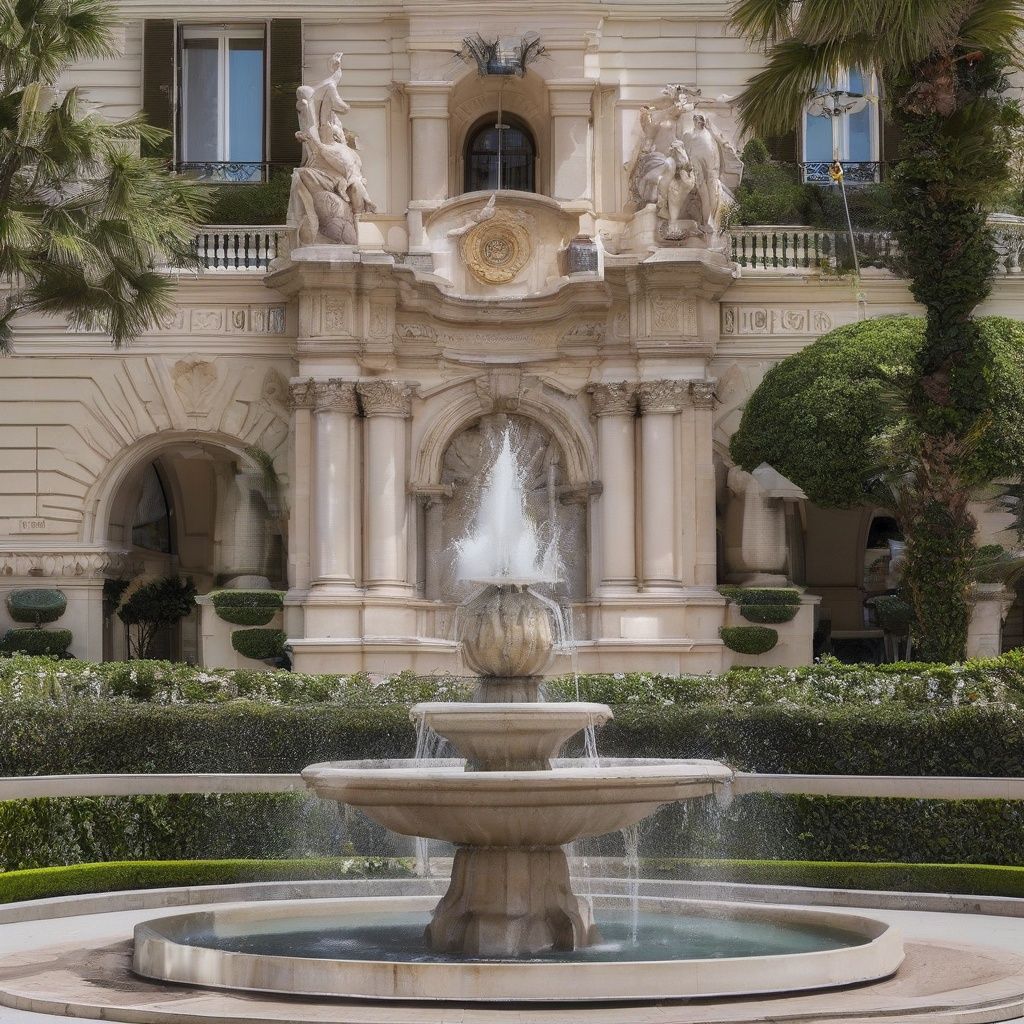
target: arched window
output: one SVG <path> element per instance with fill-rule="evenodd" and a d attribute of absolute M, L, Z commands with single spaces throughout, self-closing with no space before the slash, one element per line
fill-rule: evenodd
<path fill-rule="evenodd" d="M 500 122 L 496 111 L 479 121 L 468 134 L 465 153 L 465 192 L 493 190 L 497 188 L 530 192 L 535 192 L 535 170 L 536 148 L 532 134 L 522 120 L 503 113 Z"/>
<path fill-rule="evenodd" d="M 143 549 L 168 554 L 173 552 L 170 505 L 165 487 L 159 471 L 155 463 L 151 463 L 144 471 L 141 491 L 132 521 L 132 544 Z"/>

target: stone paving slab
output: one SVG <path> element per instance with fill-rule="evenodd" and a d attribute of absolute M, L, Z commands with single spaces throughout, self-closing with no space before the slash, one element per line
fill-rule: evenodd
<path fill-rule="evenodd" d="M 1024 956 L 1002 949 L 918 941 L 907 943 L 907 960 L 894 977 L 875 984 L 798 995 L 738 1000 L 703 1000 L 655 1005 L 609 1004 L 588 1007 L 548 1005 L 505 1007 L 496 1004 L 472 1007 L 286 998 L 210 991 L 140 979 L 130 973 L 131 943 L 126 939 L 114 942 L 98 940 L 12 952 L 0 961 L 0 1004 L 22 1010 L 140 1024 L 453 1024 L 751 1024 L 770 1021 L 842 1024 L 920 1021 L 929 1024 L 981 1024 L 1010 1020 L 1024 1014 Z"/>

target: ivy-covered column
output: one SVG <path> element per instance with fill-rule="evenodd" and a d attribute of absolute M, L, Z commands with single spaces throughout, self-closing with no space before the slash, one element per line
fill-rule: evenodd
<path fill-rule="evenodd" d="M 375 379 L 359 382 L 358 389 L 364 414 L 367 420 L 365 474 L 368 503 L 366 532 L 367 556 L 365 579 L 367 589 L 387 593 L 406 594 L 409 589 L 409 551 L 408 536 L 409 498 L 407 494 L 407 420 L 411 412 L 412 387 L 399 381 Z"/>
<path fill-rule="evenodd" d="M 361 533 L 361 490 L 359 485 L 358 430 L 355 417 L 358 410 L 355 383 L 334 378 L 314 382 L 315 411 L 313 492 L 314 526 L 312 541 L 312 568 L 314 586 L 353 591 L 359 585 L 358 544 Z"/>
<path fill-rule="evenodd" d="M 603 594 L 635 593 L 637 588 L 635 503 L 636 499 L 635 430 L 637 384 L 632 382 L 594 384 L 590 388 L 592 410 L 597 419 L 599 470 L 602 489 L 598 505 L 600 518 L 600 587 Z"/>
<path fill-rule="evenodd" d="M 679 432 L 679 414 L 689 403 L 689 382 L 676 380 L 655 380 L 641 383 L 639 389 L 641 424 L 642 577 L 644 590 L 680 589 L 683 583 L 681 558 L 682 518 L 680 502 L 681 450 Z"/>

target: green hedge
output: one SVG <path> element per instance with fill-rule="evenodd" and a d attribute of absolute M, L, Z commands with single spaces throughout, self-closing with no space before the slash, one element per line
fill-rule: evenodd
<path fill-rule="evenodd" d="M 151 859 L 169 860 L 203 858 L 243 857 L 328 856 L 340 851 L 347 837 L 336 804 L 305 794 L 188 794 L 127 797 L 66 797 L 0 801 L 0 867 L 7 870 L 96 861 Z"/>
<path fill-rule="evenodd" d="M 240 859 L 112 862 L 29 869 L 0 873 L 0 904 L 80 894 L 185 886 L 221 885 L 253 882 L 392 877 L 408 877 L 411 873 L 408 861 L 350 856 L 344 857 L 267 860 Z"/>
<path fill-rule="evenodd" d="M 287 639 L 287 635 L 283 630 L 256 627 L 232 631 L 231 640 L 233 649 L 244 656 L 256 660 L 265 660 L 280 657 L 284 651 L 284 645 Z"/>
<path fill-rule="evenodd" d="M 737 586 L 723 586 L 717 588 L 720 593 L 731 601 L 741 605 L 772 605 L 799 606 L 801 602 L 801 591 L 791 588 L 757 588 Z"/>
<path fill-rule="evenodd" d="M 735 652 L 756 656 L 769 652 L 778 644 L 778 631 L 762 626 L 732 626 L 719 629 L 720 636 L 726 647 Z"/>
<path fill-rule="evenodd" d="M 223 590 L 212 595 L 212 602 L 217 614 L 222 620 L 233 624 L 247 626 L 264 626 L 283 608 L 283 595 L 282 591 L 258 590 Z"/>
<path fill-rule="evenodd" d="M 798 611 L 798 606 L 779 604 L 740 604 L 740 615 L 748 621 L 761 624 L 778 624 L 791 621 L 796 615 Z"/>
<path fill-rule="evenodd" d="M 50 630 L 32 627 L 8 630 L 0 643 L 0 654 L 22 653 L 31 656 L 48 655 L 61 656 L 65 654 L 73 639 L 72 631 L 66 629 Z"/>
<path fill-rule="evenodd" d="M 55 621 L 65 613 L 67 606 L 67 598 L 61 590 L 50 588 L 30 588 L 12 591 L 7 596 L 5 602 L 10 618 L 15 622 L 31 624 L 37 626 Z"/>

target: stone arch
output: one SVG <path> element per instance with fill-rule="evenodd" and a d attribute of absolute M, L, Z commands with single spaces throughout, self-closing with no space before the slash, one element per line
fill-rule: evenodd
<path fill-rule="evenodd" d="M 565 456 L 568 485 L 582 489 L 596 478 L 597 454 L 594 435 L 578 402 L 567 396 L 556 395 L 548 389 L 524 387 L 507 396 L 493 393 L 495 387 L 487 377 L 460 384 L 456 393 L 447 389 L 425 397 L 422 430 L 415 439 L 411 478 L 416 489 L 440 484 L 444 454 L 453 438 L 485 414 L 498 410 L 520 414 L 544 424 L 559 444 Z"/>
<path fill-rule="evenodd" d="M 464 157 L 467 135 L 485 116 L 500 109 L 522 121 L 534 136 L 537 154 L 535 187 L 538 194 L 550 195 L 550 161 L 551 147 L 550 114 L 546 83 L 541 75 L 530 68 L 522 78 L 481 77 L 474 71 L 467 71 L 454 85 L 449 101 L 450 151 L 449 179 L 453 195 L 461 194 L 465 175 Z"/>

